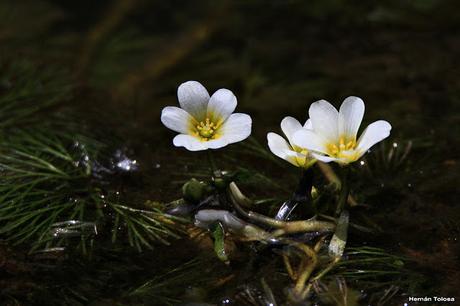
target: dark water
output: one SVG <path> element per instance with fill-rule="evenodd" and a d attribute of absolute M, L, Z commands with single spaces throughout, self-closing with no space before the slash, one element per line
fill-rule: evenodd
<path fill-rule="evenodd" d="M 45 99 L 32 95 L 26 104 L 15 104 L 16 112 L 2 106 L 3 134 L 19 129 L 31 131 L 48 124 L 54 131 L 59 120 L 106 145 L 101 164 L 112 166 L 115 174 L 100 173 L 91 179 L 108 196 L 115 194 L 128 206 L 146 208 L 146 201 L 169 202 L 181 197 L 180 186 L 190 178 L 207 179 L 206 154 L 189 152 L 172 146 L 173 133 L 160 124 L 160 111 L 166 105 L 177 105 L 176 88 L 185 80 L 199 80 L 212 92 L 223 87 L 231 89 L 238 97 L 238 110 L 253 117 L 253 138 L 266 148 L 266 132 L 280 132 L 279 123 L 284 116 L 290 115 L 304 120 L 310 103 L 323 98 L 337 106 L 349 95 L 361 96 L 366 104 L 365 124 L 382 118 L 393 125 L 392 136 L 367 156 L 365 166 L 356 165 L 352 174 L 352 194 L 367 207 L 351 212 L 353 221 L 380 229 L 372 234 L 350 230 L 349 247 L 377 247 L 404 259 L 404 265 L 394 277 L 390 274 L 370 280 L 346 279 L 351 292 L 359 294 L 364 305 L 402 305 L 411 296 L 439 296 L 460 298 L 459 250 L 460 208 L 458 204 L 460 79 L 458 71 L 460 46 L 459 21 L 455 1 L 390 1 L 386 2 L 300 1 L 122 1 L 102 2 L 29 1 L 5 1 L 0 4 L 0 47 L 2 74 L 2 97 L 20 86 L 28 89 L 53 84 L 49 95 L 69 84 L 71 88 L 56 99 L 60 102 L 6 124 L 20 110 Z M 260 279 L 264 278 L 281 305 L 285 296 L 286 275 L 276 250 L 264 249 L 255 251 L 253 245 L 235 240 L 230 241 L 231 265 L 226 265 L 215 259 L 209 235 L 199 237 L 172 239 L 172 246 L 156 244 L 153 250 L 139 252 L 126 241 L 111 244 L 108 222 L 104 222 L 94 242 L 96 248 L 90 257 L 69 249 L 44 256 L 29 255 L 30 241 L 14 245 L 6 239 L 0 245 L 0 298 L 5 305 L 161 305 L 190 301 L 238 305 L 265 305 Z M 214 155 L 221 168 L 233 170 L 239 167 L 270 180 L 244 180 L 242 187 L 253 199 L 276 198 L 275 204 L 288 197 L 297 184 L 297 169 L 246 153 L 244 145 L 238 144 Z M 388 289 L 396 291 L 392 299 L 377 301 Z M 48 74 L 44 82 L 32 83 L 41 72 Z M 15 62 L 30 67 L 16 74 Z M 151 286 L 144 290 L 134 290 L 150 280 Z M 318 185 L 325 182 L 318 173 Z M 390 265 L 381 269 L 398 270 Z M 21 74 L 28 82 L 19 82 Z"/>

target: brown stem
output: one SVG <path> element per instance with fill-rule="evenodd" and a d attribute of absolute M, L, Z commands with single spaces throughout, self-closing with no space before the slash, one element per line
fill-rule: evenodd
<path fill-rule="evenodd" d="M 316 267 L 318 262 L 317 255 L 315 251 L 306 244 L 296 243 L 291 244 L 296 247 L 304 253 L 305 255 L 303 262 L 306 266 L 303 270 L 299 275 L 296 282 L 294 289 L 294 295 L 297 300 L 305 300 L 306 296 L 305 287 L 306 289 L 306 283 L 310 277 L 311 274 Z"/>

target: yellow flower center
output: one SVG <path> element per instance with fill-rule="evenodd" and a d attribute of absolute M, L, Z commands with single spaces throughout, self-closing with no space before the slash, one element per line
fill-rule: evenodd
<path fill-rule="evenodd" d="M 343 151 L 347 151 L 355 149 L 356 145 L 356 140 L 352 139 L 347 139 L 343 136 L 339 138 L 339 143 L 329 143 L 327 146 L 328 152 L 330 156 L 332 156 L 342 158 L 350 158 L 350 154 Z"/>
<path fill-rule="evenodd" d="M 296 156 L 294 159 L 294 160 L 299 167 L 308 168 L 316 162 L 316 160 L 312 158 L 309 154 L 309 151 L 303 148 L 293 145 L 292 147 L 294 151 L 301 154 L 301 156 Z"/>
<path fill-rule="evenodd" d="M 296 161 L 299 166 L 304 166 L 308 158 L 308 151 L 304 149 L 298 148 L 293 149 L 298 153 L 299 153 L 303 156 L 296 156 Z"/>
<path fill-rule="evenodd" d="M 200 122 L 195 126 L 196 130 L 195 129 L 194 135 L 200 138 L 204 141 L 207 141 L 211 139 L 216 139 L 218 135 L 217 136 L 216 130 L 218 129 L 218 125 L 213 122 L 210 118 L 206 118 L 205 120 Z"/>

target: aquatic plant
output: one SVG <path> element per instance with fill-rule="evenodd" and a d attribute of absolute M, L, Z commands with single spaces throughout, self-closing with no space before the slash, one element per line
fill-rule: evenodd
<path fill-rule="evenodd" d="M 210 97 L 206 89 L 199 82 L 193 81 L 189 81 L 180 85 L 177 92 L 179 103 L 182 108 L 174 107 L 165 107 L 162 112 L 161 116 L 161 120 L 164 125 L 170 129 L 179 133 L 173 140 L 174 145 L 178 147 L 184 147 L 188 150 L 193 151 L 197 151 L 222 148 L 229 144 L 241 141 L 250 136 L 252 122 L 251 117 L 246 114 L 238 113 L 233 113 L 237 105 L 237 100 L 234 94 L 228 89 L 219 89 Z"/>
<path fill-rule="evenodd" d="M 166 242 L 166 237 L 176 237 L 180 228 L 175 225 L 178 218 L 168 217 L 157 208 L 130 207 L 122 202 L 114 192 L 107 192 L 102 184 L 96 182 L 93 178 L 104 173 L 114 173 L 115 169 L 103 166 L 98 160 L 104 153 L 104 145 L 96 140 L 76 133 L 51 131 L 46 129 L 38 129 L 33 132 L 18 131 L 10 132 L 0 145 L 1 192 L 0 201 L 0 234 L 8 241 L 14 244 L 30 243 L 33 251 L 44 249 L 64 250 L 73 240 L 85 254 L 88 247 L 93 245 L 95 239 L 106 231 L 111 231 L 112 242 L 119 240 L 122 232 L 127 236 L 129 244 L 140 251 L 143 247 L 152 248 L 152 241 Z"/>
<path fill-rule="evenodd" d="M 214 283 L 208 268 L 205 272 L 203 269 L 203 265 L 213 266 L 214 265 L 207 260 L 195 258 L 169 270 L 166 270 L 141 284 L 129 290 L 126 295 L 126 298 L 131 301 L 135 301 L 137 300 L 146 303 L 153 301 L 158 305 L 176 305 L 184 300 L 188 290 L 202 287 L 210 289 L 218 284 Z M 184 282 L 192 284 L 189 288 L 183 286 Z"/>
<path fill-rule="evenodd" d="M 294 142 L 301 146 L 313 151 L 312 155 L 317 159 L 324 162 L 329 162 L 333 161 L 342 164 L 348 164 L 356 161 L 370 148 L 390 135 L 391 126 L 387 121 L 381 120 L 371 123 L 364 131 L 361 136 L 357 140 L 357 133 L 364 115 L 364 102 L 359 97 L 349 97 L 344 100 L 338 112 L 329 102 L 323 100 L 317 101 L 310 106 L 309 110 L 309 114 L 313 129 L 311 130 L 299 130 L 293 137 Z"/>
<path fill-rule="evenodd" d="M 255 203 L 243 194 L 227 172 L 217 171 L 214 162 L 210 159 L 211 172 L 213 185 L 208 190 L 206 200 L 202 193 L 194 197 L 195 209 L 186 209 L 194 214 L 195 226 L 210 230 L 214 240 L 214 251 L 219 259 L 229 265 L 230 260 L 225 247 L 225 232 L 230 233 L 243 241 L 258 241 L 268 244 L 285 245 L 290 251 L 282 254 L 287 273 L 295 284 L 288 292 L 288 299 L 293 303 L 301 303 L 311 295 L 313 288 L 317 288 L 321 279 L 337 267 L 346 249 L 349 223 L 349 213 L 346 205 L 349 200 L 349 167 L 342 167 L 341 171 L 340 190 L 333 216 L 318 213 L 312 210 L 313 172 L 311 167 L 318 160 L 325 162 L 334 161 L 344 166 L 356 161 L 373 145 L 389 136 L 391 128 L 388 122 L 381 120 L 370 124 L 357 141 L 356 136 L 364 114 L 364 102 L 358 97 L 347 97 L 338 112 L 330 103 L 322 100 L 312 104 L 309 111 L 310 117 L 304 125 L 292 117 L 283 118 L 281 128 L 288 141 L 278 134 L 272 133 L 267 134 L 268 145 L 272 153 L 294 165 L 303 169 L 298 186 L 291 199 L 282 204 L 274 218 L 251 210 Z M 213 146 L 185 146 L 190 150 L 195 151 L 224 146 L 214 143 L 215 123 L 209 119 L 213 113 L 206 104 L 209 97 L 206 90 L 197 82 L 188 82 L 181 85 L 178 90 L 179 102 L 188 112 L 178 108 L 166 107 L 162 113 L 162 122 L 168 127 L 179 132 L 188 133 L 199 144 L 204 142 Z M 221 108 L 233 111 L 236 105 L 236 99 L 221 99 Z M 295 234 L 313 235 L 309 244 L 294 238 Z M 196 117 L 207 122 L 198 125 Z M 177 147 L 179 142 L 173 141 Z M 355 228 L 363 228 L 355 224 Z M 329 167 L 328 172 L 334 173 Z M 184 186 L 192 183 L 193 179 Z M 207 113 L 203 112 L 208 107 Z"/>
<path fill-rule="evenodd" d="M 287 116 L 281 122 L 281 128 L 288 141 L 279 135 L 272 132 L 267 134 L 268 145 L 272 153 L 282 159 L 287 161 L 295 166 L 307 169 L 315 163 L 316 161 L 311 155 L 306 148 L 298 146 L 294 143 L 293 136 L 298 130 L 305 129 L 309 130 L 312 129 L 311 120 L 307 120 L 303 126 L 300 123 L 297 119 Z"/>

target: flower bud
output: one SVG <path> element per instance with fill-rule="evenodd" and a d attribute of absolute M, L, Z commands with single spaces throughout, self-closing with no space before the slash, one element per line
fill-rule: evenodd
<path fill-rule="evenodd" d="M 192 178 L 183 185 L 182 188 L 183 198 L 188 201 L 194 203 L 196 203 L 200 201 L 204 197 L 207 192 L 207 185 L 203 182 L 196 180 L 198 179 Z"/>

